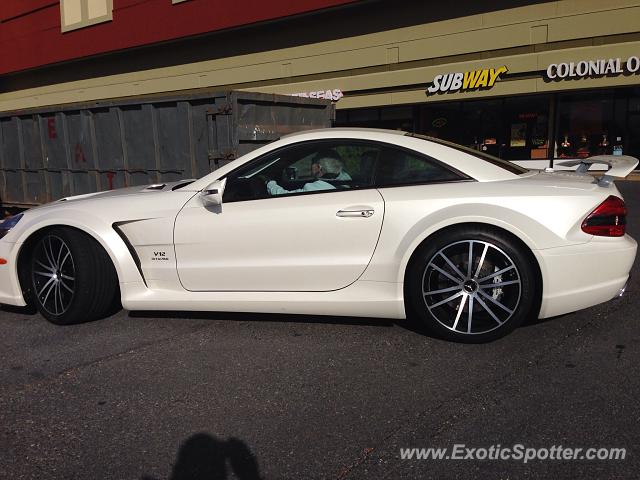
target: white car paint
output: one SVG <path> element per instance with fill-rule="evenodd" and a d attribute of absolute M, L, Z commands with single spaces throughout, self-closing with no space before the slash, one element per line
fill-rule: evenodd
<path fill-rule="evenodd" d="M 327 291 L 345 288 L 360 277 L 371 260 L 381 231 L 384 213 L 384 203 L 381 194 L 375 188 L 314 195 L 277 197 L 263 200 L 230 203 L 222 206 L 222 214 L 215 214 L 203 207 L 198 196 L 190 200 L 177 217 L 174 237 L 179 277 L 185 289 L 195 291 Z M 369 217 L 340 217 L 335 214 L 340 211 L 368 210 L 374 213 Z"/>
<path fill-rule="evenodd" d="M 0 257 L 8 261 L 0 267 L 0 304 L 24 305 L 17 273 L 19 251 L 30 236 L 46 226 L 63 225 L 78 228 L 95 238 L 105 249 L 116 267 L 124 308 L 132 310 L 207 310 L 366 316 L 404 318 L 403 281 L 412 252 L 429 236 L 447 226 L 470 222 L 490 224 L 514 234 L 531 250 L 542 276 L 541 318 L 573 311 L 612 299 L 625 284 L 638 247 L 630 236 L 615 238 L 594 237 L 581 231 L 581 221 L 609 195 L 621 196 L 615 185 L 597 186 L 590 178 L 561 173 L 516 175 L 458 150 L 393 131 L 357 129 L 330 129 L 291 135 L 255 151 L 174 192 L 170 183 L 161 191 L 139 187 L 74 197 L 27 211 L 21 221 L 0 242 Z M 442 161 L 476 180 L 461 182 L 322 193 L 224 204 L 217 210 L 206 206 L 200 192 L 238 167 L 274 149 L 308 140 L 334 138 L 370 140 L 412 149 Z M 369 208 L 375 213 L 367 218 L 336 218 L 338 209 Z M 137 264 L 126 242 L 133 248 L 141 264 Z"/>

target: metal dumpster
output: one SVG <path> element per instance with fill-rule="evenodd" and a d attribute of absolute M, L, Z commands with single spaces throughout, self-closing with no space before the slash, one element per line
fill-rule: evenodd
<path fill-rule="evenodd" d="M 151 96 L 113 101 L 95 102 L 12 112 L 0 113 L 0 197 L 5 205 L 27 207 L 69 196 L 122 187 L 200 177 L 234 159 L 286 134 L 307 129 L 330 127 L 336 111 L 330 101 L 288 96 L 232 91 L 176 96 Z"/>

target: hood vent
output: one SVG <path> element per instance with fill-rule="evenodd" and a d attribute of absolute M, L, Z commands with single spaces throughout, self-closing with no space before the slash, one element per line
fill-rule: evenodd
<path fill-rule="evenodd" d="M 143 189 L 143 191 L 159 191 L 163 190 L 166 186 L 167 185 L 163 183 L 161 184 L 154 184 L 150 185 Z"/>

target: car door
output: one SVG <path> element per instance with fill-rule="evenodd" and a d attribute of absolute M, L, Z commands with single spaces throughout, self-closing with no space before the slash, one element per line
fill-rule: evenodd
<path fill-rule="evenodd" d="M 381 230 L 384 213 L 384 201 L 373 185 L 374 164 L 379 153 L 379 146 L 358 141 L 341 140 L 306 142 L 289 146 L 253 161 L 227 176 L 222 205 L 217 211 L 204 207 L 200 196 L 194 197 L 176 217 L 174 236 L 178 273 L 184 288 L 191 291 L 329 291 L 343 288 L 356 281 L 366 268 L 374 252 Z M 322 162 L 331 173 L 323 172 L 318 162 Z"/>

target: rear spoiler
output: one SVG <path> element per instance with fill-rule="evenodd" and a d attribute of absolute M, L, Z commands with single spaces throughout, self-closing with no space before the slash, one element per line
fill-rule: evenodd
<path fill-rule="evenodd" d="M 577 165 L 576 173 L 581 174 L 587 174 L 587 173 L 592 164 L 604 164 L 610 167 L 606 173 L 597 183 L 601 186 L 607 186 L 611 184 L 615 178 L 625 178 L 638 166 L 639 160 L 630 156 L 599 155 L 582 159 L 572 160 L 558 163 L 560 165 L 569 167 Z"/>

